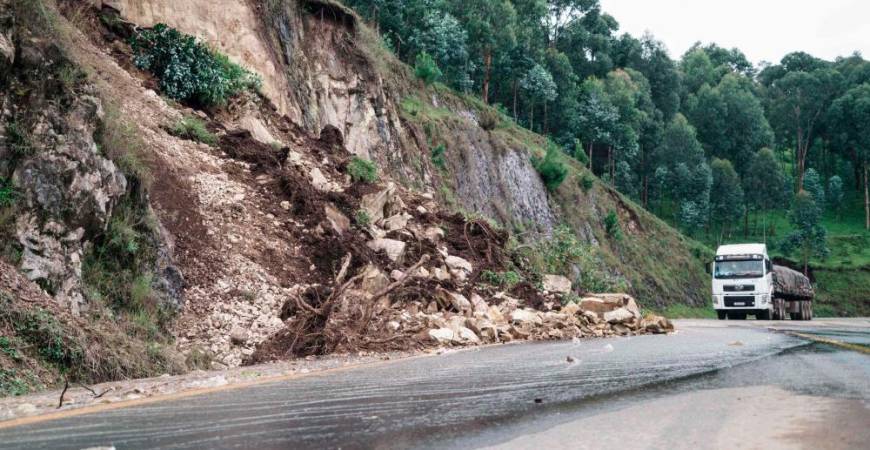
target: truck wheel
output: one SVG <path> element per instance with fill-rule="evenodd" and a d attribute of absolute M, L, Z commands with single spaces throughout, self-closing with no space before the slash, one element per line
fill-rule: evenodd
<path fill-rule="evenodd" d="M 760 311 L 755 314 L 756 320 L 771 320 L 771 314 L 769 310 L 762 310 L 764 311 Z"/>
<path fill-rule="evenodd" d="M 785 304 L 784 300 L 780 299 L 774 299 L 774 320 L 785 320 L 786 318 Z"/>
<path fill-rule="evenodd" d="M 790 319 L 794 321 L 799 320 L 801 320 L 801 316 L 800 313 L 789 313 Z"/>
<path fill-rule="evenodd" d="M 811 321 L 813 318 L 813 305 L 811 301 L 808 301 L 808 307 L 809 305 L 808 312 L 808 316 L 807 320 Z"/>
<path fill-rule="evenodd" d="M 727 316 L 726 312 L 724 311 L 717 311 L 717 314 L 718 320 L 725 320 Z"/>

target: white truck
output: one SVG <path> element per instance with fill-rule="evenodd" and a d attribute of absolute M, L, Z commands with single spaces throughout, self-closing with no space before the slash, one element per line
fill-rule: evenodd
<path fill-rule="evenodd" d="M 812 301 L 814 294 L 810 280 L 804 275 L 789 268 L 771 264 L 765 244 L 732 244 L 719 246 L 712 267 L 712 283 L 713 305 L 719 319 L 744 320 L 749 314 L 760 320 L 784 320 L 787 313 L 792 320 L 812 320 Z"/>

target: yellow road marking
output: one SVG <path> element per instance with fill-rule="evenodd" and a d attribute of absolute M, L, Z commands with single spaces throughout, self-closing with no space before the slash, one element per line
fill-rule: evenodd
<path fill-rule="evenodd" d="M 831 345 L 850 350 L 866 354 L 870 354 L 870 347 L 840 341 L 804 333 L 791 331 L 787 331 L 786 333 L 794 336 L 814 341 Z"/>
<path fill-rule="evenodd" d="M 236 390 L 276 382 L 287 381 L 307 377 L 323 375 L 366 367 L 374 367 L 402 361 L 434 356 L 434 354 L 423 354 L 392 360 L 385 360 L 372 362 L 352 364 L 340 367 L 319 370 L 306 373 L 296 373 L 272 376 L 251 381 L 204 388 L 198 388 L 167 394 L 161 394 L 145 398 L 86 406 L 79 408 L 58 411 L 45 414 L 12 419 L 0 422 L 0 430 L 89 414 L 175 400 L 218 392 Z"/>

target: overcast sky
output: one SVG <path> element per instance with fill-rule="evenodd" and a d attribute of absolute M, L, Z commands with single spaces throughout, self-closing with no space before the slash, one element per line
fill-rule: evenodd
<path fill-rule="evenodd" d="M 664 42 L 673 58 L 679 58 L 696 40 L 705 43 L 714 42 L 725 48 L 738 47 L 756 64 L 762 61 L 779 62 L 784 55 L 793 51 L 800 50 L 831 61 L 838 56 L 847 56 L 857 50 L 866 58 L 870 57 L 870 0 L 639 0 L 600 0 L 603 10 L 616 18 L 620 25 L 620 33 L 627 32 L 639 38 L 645 31 L 650 31 L 656 38 Z"/>

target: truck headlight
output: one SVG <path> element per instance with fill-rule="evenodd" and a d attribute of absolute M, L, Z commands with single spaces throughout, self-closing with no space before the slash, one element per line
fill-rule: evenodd
<path fill-rule="evenodd" d="M 715 305 L 719 305 L 719 296 L 715 295 L 713 295 L 713 304 Z"/>
<path fill-rule="evenodd" d="M 765 294 L 761 296 L 761 303 L 764 304 L 769 302 L 770 300 L 770 296 L 769 294 Z"/>

